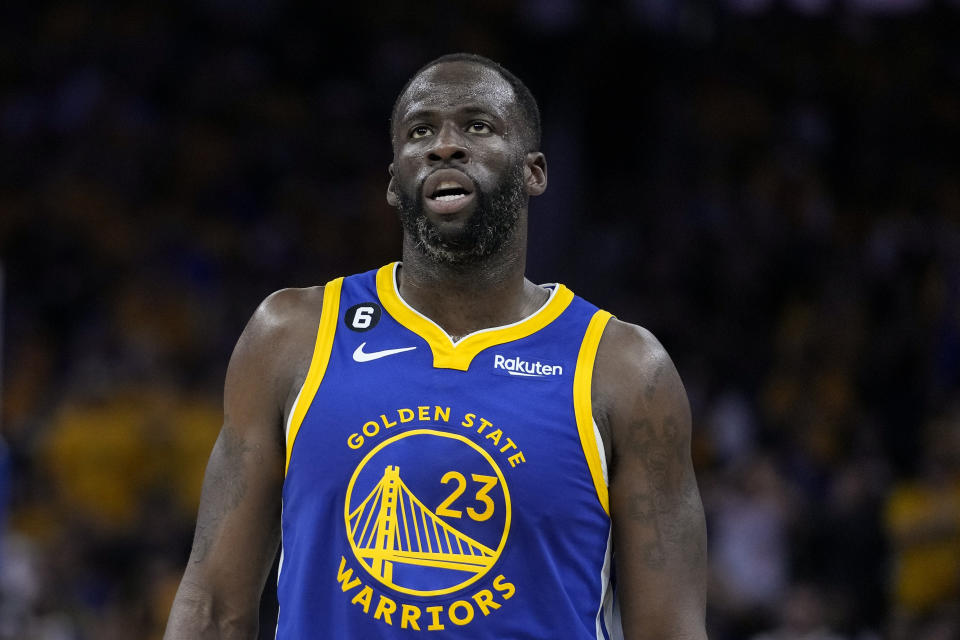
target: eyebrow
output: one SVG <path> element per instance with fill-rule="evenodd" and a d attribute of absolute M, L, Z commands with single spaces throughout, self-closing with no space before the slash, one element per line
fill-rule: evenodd
<path fill-rule="evenodd" d="M 489 109 L 474 105 L 465 105 L 454 110 L 457 116 L 484 116 L 488 118 L 503 122 L 505 118 Z M 401 115 L 398 124 L 403 124 L 415 120 L 436 118 L 441 111 L 439 108 L 414 108 Z"/>

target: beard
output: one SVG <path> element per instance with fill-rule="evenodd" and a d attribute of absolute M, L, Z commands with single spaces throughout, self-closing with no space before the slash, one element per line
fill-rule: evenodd
<path fill-rule="evenodd" d="M 418 186 L 416 194 L 412 197 L 402 189 L 397 190 L 397 206 L 401 223 L 406 234 L 414 240 L 416 248 L 432 262 L 438 265 L 460 267 L 474 265 L 499 252 L 514 234 L 526 196 L 521 163 L 504 175 L 492 191 L 485 193 L 478 188 L 474 191 L 476 202 L 475 209 L 463 228 L 453 232 L 444 232 L 426 215 L 423 202 L 423 182 Z"/>

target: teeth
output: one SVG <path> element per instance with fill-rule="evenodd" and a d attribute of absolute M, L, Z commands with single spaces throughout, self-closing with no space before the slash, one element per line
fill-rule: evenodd
<path fill-rule="evenodd" d="M 440 201 L 450 201 L 459 199 L 465 197 L 465 194 L 451 194 L 449 195 L 444 195 L 436 196 L 435 200 Z"/>
<path fill-rule="evenodd" d="M 437 190 L 462 188 L 459 183 L 452 181 L 443 181 L 437 186 Z"/>

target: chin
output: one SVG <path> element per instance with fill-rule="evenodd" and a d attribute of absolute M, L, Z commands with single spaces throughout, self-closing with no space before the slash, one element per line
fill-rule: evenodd
<path fill-rule="evenodd" d="M 440 234 L 418 238 L 417 247 L 423 255 L 435 264 L 449 266 L 464 266 L 477 263 L 484 257 L 475 243 L 467 244 L 460 242 L 461 238 L 447 238 Z"/>

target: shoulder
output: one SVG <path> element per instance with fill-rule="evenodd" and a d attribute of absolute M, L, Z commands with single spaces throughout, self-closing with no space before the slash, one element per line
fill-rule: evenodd
<path fill-rule="evenodd" d="M 612 443 L 615 449 L 625 430 L 629 431 L 638 425 L 667 415 L 674 416 L 677 423 L 689 426 L 689 407 L 683 384 L 672 360 L 661 342 L 648 329 L 612 318 L 607 324 L 599 344 L 593 374 L 592 396 L 594 416 L 605 440 Z"/>
<path fill-rule="evenodd" d="M 606 326 L 598 348 L 597 360 L 599 365 L 605 368 L 625 369 L 630 373 L 642 375 L 648 372 L 652 367 L 654 371 L 670 357 L 657 338 L 648 330 L 641 326 L 621 321 L 614 317 L 610 319 Z"/>
<path fill-rule="evenodd" d="M 304 366 L 304 361 L 308 366 L 323 306 L 324 286 L 281 289 L 267 296 L 253 313 L 238 341 L 227 372 L 229 382 L 231 377 L 253 375 L 258 378 L 269 377 L 277 384 L 278 391 L 284 391 Z"/>
<path fill-rule="evenodd" d="M 594 384 L 608 402 L 616 399 L 625 400 L 634 400 L 633 395 L 651 396 L 666 375 L 675 372 L 675 368 L 665 348 L 651 332 L 643 327 L 611 318 L 607 324 L 599 344 L 594 371 Z"/>
<path fill-rule="evenodd" d="M 265 337 L 277 338 L 301 331 L 312 326 L 315 331 L 322 310 L 324 293 L 323 285 L 305 288 L 287 288 L 276 291 L 265 298 L 255 311 L 248 325 L 248 329 L 252 329 Z"/>

